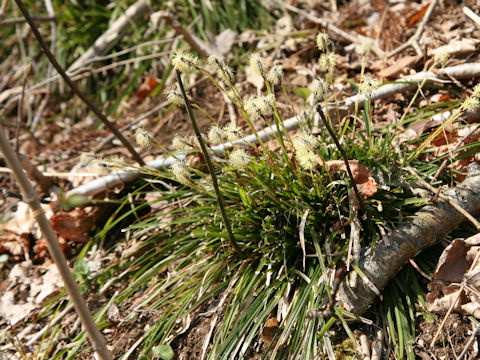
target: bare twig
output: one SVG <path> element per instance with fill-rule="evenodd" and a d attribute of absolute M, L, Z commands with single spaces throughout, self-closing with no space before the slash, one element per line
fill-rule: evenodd
<path fill-rule="evenodd" d="M 299 14 L 303 16 L 309 20 L 322 26 L 323 27 L 328 28 L 328 31 L 344 39 L 349 41 L 354 44 L 360 44 L 369 38 L 362 36 L 353 35 L 339 28 L 329 21 L 325 19 L 321 19 L 307 12 L 285 2 L 284 1 L 276 0 L 277 4 L 278 3 L 286 9 Z M 372 50 L 378 57 L 383 58 L 385 55 L 383 51 L 378 47 L 373 39 L 370 39 L 373 45 Z"/>
<path fill-rule="evenodd" d="M 0 149 L 8 165 L 14 173 L 24 198 L 24 201 L 28 203 L 43 235 L 46 240 L 48 249 L 53 259 L 64 282 L 66 288 L 91 341 L 93 350 L 98 354 L 101 359 L 108 360 L 113 359 L 106 346 L 105 340 L 99 331 L 78 288 L 62 251 L 58 243 L 54 232 L 42 209 L 38 196 L 24 173 L 19 160 L 16 156 L 7 138 L 1 130 L 0 133 Z"/>
<path fill-rule="evenodd" d="M 474 330 L 471 335 L 468 341 L 463 350 L 458 357 L 457 360 L 462 360 L 469 348 L 472 344 L 474 340 L 475 340 L 477 335 L 480 330 L 480 324 L 476 325 Z"/>
<path fill-rule="evenodd" d="M 176 32 L 178 34 L 182 35 L 185 41 L 199 54 L 203 57 L 208 57 L 216 53 L 208 44 L 204 42 L 182 26 L 174 16 L 168 11 L 160 11 L 160 15 Z"/>
<path fill-rule="evenodd" d="M 76 70 L 85 65 L 86 62 L 92 58 L 106 54 L 122 36 L 135 19 L 144 14 L 149 8 L 149 0 L 138 0 L 127 9 L 124 15 L 117 19 L 104 34 L 101 35 L 89 49 L 68 68 L 68 73 Z"/>
<path fill-rule="evenodd" d="M 25 17 L 38 41 L 40 46 L 47 57 L 57 71 L 72 90 L 105 125 L 109 130 L 113 132 L 116 136 L 131 154 L 138 163 L 143 166 L 145 163 L 133 147 L 107 118 L 90 100 L 86 95 L 81 92 L 73 81 L 69 77 L 57 61 L 42 37 L 25 6 L 21 0 L 14 0 L 22 13 Z"/>
<path fill-rule="evenodd" d="M 14 25 L 21 24 L 26 22 L 26 18 L 12 18 L 8 19 L 4 19 L 3 21 L 0 21 L 0 27 L 10 25 Z M 32 16 L 32 19 L 36 22 L 56 22 L 56 17 L 50 17 L 52 16 L 46 17 Z"/>
<path fill-rule="evenodd" d="M 413 47 L 418 55 L 423 56 L 423 52 L 420 47 L 419 42 L 420 38 L 423 33 L 425 27 L 431 16 L 436 5 L 439 0 L 433 0 L 430 5 L 427 11 L 417 29 L 414 35 L 410 38 L 409 38 L 407 42 L 398 47 L 387 54 L 387 57 L 391 57 L 409 47 Z"/>
<path fill-rule="evenodd" d="M 440 240 L 466 220 L 465 216 L 459 212 L 446 201 L 440 200 L 435 203 L 424 207 L 413 216 L 411 221 L 397 228 L 391 236 L 389 246 L 384 242 L 377 242 L 373 250 L 369 248 L 364 249 L 359 267 L 378 290 L 382 290 L 388 282 L 409 260 L 428 247 Z M 469 165 L 469 173 L 465 181 L 455 188 L 448 190 L 444 194 L 459 205 L 468 213 L 474 216 L 480 215 L 480 168 L 475 162 Z M 377 295 L 362 281 L 358 281 L 356 288 L 350 288 L 345 280 L 339 289 L 338 298 L 347 310 L 357 314 L 365 312 Z"/>

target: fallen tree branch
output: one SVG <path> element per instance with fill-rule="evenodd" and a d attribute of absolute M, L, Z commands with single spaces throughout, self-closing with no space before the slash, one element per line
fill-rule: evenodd
<path fill-rule="evenodd" d="M 99 178 L 70 191 L 67 196 L 74 195 L 92 196 L 112 187 L 128 182 L 132 181 L 141 176 L 141 173 L 134 171 L 121 171 Z M 396 82 L 382 86 L 378 89 L 374 90 L 370 96 L 372 100 L 384 98 L 400 92 L 409 90 L 415 88 L 427 76 L 430 81 L 443 80 L 444 76 L 431 72 L 421 72 L 406 78 L 400 79 Z M 480 63 L 468 63 L 442 69 L 444 73 L 457 79 L 474 78 L 480 76 Z M 349 111 L 353 109 L 358 97 L 358 103 L 361 107 L 366 98 L 364 94 L 349 97 L 339 104 L 344 110 Z M 171 157 L 157 159 L 148 163 L 147 166 L 157 169 L 165 168 L 171 166 L 176 160 Z M 285 120 L 284 124 L 287 131 L 296 129 L 303 119 L 301 115 Z M 258 132 L 259 137 L 262 141 L 272 138 L 277 131 L 277 127 L 268 127 Z M 252 144 L 256 144 L 258 140 L 254 135 L 250 135 L 235 141 L 234 140 L 233 144 L 247 145 Z M 228 142 L 211 148 L 217 152 L 223 152 L 223 148 L 232 146 L 232 143 Z M 181 160 L 185 159 L 185 153 L 178 153 L 177 158 Z"/>
<path fill-rule="evenodd" d="M 466 217 L 460 213 L 446 201 L 440 200 L 433 204 L 426 206 L 416 213 L 409 223 L 399 227 L 389 238 L 389 245 L 384 241 L 377 243 L 371 255 L 371 248 L 364 249 L 359 265 L 360 269 L 377 289 L 382 290 L 388 282 L 409 260 L 417 255 L 423 250 L 435 244 L 465 221 Z M 462 207 L 465 211 L 474 216 L 480 216 L 480 166 L 473 162 L 469 167 L 469 172 L 466 180 L 455 188 L 445 191 L 444 195 Z M 348 285 L 349 274 L 340 286 L 337 297 L 344 308 L 356 314 L 362 314 L 368 309 L 375 299 L 376 295 L 362 278 L 358 279 L 356 286 L 351 289 Z"/>

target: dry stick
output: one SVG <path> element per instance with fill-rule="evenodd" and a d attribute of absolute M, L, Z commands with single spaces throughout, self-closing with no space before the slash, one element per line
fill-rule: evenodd
<path fill-rule="evenodd" d="M 209 172 L 212 178 L 212 182 L 215 192 L 218 204 L 221 212 L 222 218 L 226 228 L 229 238 L 231 244 L 239 256 L 243 256 L 242 251 L 237 242 L 232 231 L 228 217 L 225 208 L 222 195 L 219 188 L 215 170 L 212 163 L 207 149 L 198 126 L 194 117 L 192 108 L 184 89 L 180 74 L 177 70 L 175 70 L 177 79 L 182 95 L 184 99 L 187 111 L 196 135 L 201 147 L 202 152 L 204 156 Z"/>
<path fill-rule="evenodd" d="M 384 98 L 409 90 L 418 88 L 418 83 L 423 81 L 427 76 L 430 81 L 442 80 L 445 76 L 432 72 L 421 72 L 416 74 L 402 79 L 398 79 L 396 83 L 391 83 L 374 90 L 370 96 L 371 101 Z M 70 191 L 68 195 L 77 194 L 87 196 L 91 196 L 103 191 L 108 188 L 116 186 L 134 180 L 143 174 L 129 171 L 120 171 L 113 174 L 108 175 L 95 180 Z M 467 63 L 465 64 L 444 68 L 443 72 L 458 79 L 467 79 L 480 76 L 480 63 Z M 259 143 L 256 135 L 249 135 L 233 142 L 229 142 L 212 147 L 212 151 L 222 153 L 224 149 L 236 144 L 243 146 L 248 146 Z M 354 108 L 356 101 L 361 105 L 367 97 L 364 93 L 346 98 L 340 105 L 343 110 L 350 111 Z M 177 160 L 172 157 L 160 158 L 148 163 L 148 166 L 157 169 L 162 169 L 170 166 Z M 304 120 L 300 115 L 284 120 L 284 125 L 287 131 L 293 130 L 298 128 L 298 124 Z M 263 141 L 270 139 L 278 132 L 276 127 L 271 128 L 267 127 L 262 130 L 257 132 L 259 138 Z M 177 157 L 184 159 L 186 154 L 178 153 Z"/>
<path fill-rule="evenodd" d="M 276 2 L 285 8 L 289 10 L 299 14 L 303 16 L 309 20 L 322 26 L 328 28 L 329 31 L 334 34 L 349 41 L 354 44 L 360 44 L 367 39 L 371 38 L 359 35 L 353 35 L 339 28 L 333 24 L 328 20 L 319 18 L 313 15 L 306 11 L 300 9 L 283 1 L 277 0 Z M 371 39 L 374 44 L 372 47 L 372 51 L 382 59 L 385 55 L 383 51 L 378 47 L 373 39 Z"/>
<path fill-rule="evenodd" d="M 478 232 L 480 232 L 480 223 L 471 215 L 460 206 L 450 199 L 441 193 L 437 189 L 420 177 L 416 171 L 410 166 L 406 166 L 407 171 L 409 171 L 412 175 L 416 177 L 420 184 L 426 188 L 435 195 L 436 195 L 443 200 L 446 201 L 459 212 L 474 225 Z"/>
<path fill-rule="evenodd" d="M 374 249 L 366 248 L 358 266 L 378 290 L 382 290 L 388 282 L 409 260 L 417 255 L 423 250 L 435 244 L 466 220 L 465 216 L 459 212 L 446 201 L 440 200 L 433 204 L 425 206 L 414 215 L 411 221 L 397 228 L 390 237 L 390 242 L 388 246 L 385 241 L 376 243 Z M 463 208 L 466 212 L 475 216 L 480 215 L 480 166 L 473 162 L 469 167 L 469 172 L 466 180 L 455 188 L 448 190 L 444 194 Z M 363 281 L 358 281 L 356 287 L 350 288 L 344 280 L 338 293 L 338 298 L 347 310 L 360 315 L 365 312 L 375 299 L 376 295 Z"/>
<path fill-rule="evenodd" d="M 57 241 L 53 230 L 41 207 L 38 196 L 24 173 L 19 160 L 16 156 L 5 134 L 0 129 L 0 149 L 8 165 L 14 173 L 23 196 L 25 202 L 29 205 L 43 235 L 47 242 L 48 249 L 56 265 L 68 292 L 91 341 L 93 350 L 98 354 L 101 359 L 108 360 L 113 359 L 106 346 L 105 340 L 97 328 L 95 323 L 78 288 L 62 251 Z"/>
<path fill-rule="evenodd" d="M 144 167 L 145 163 L 133 147 L 107 118 L 90 100 L 85 94 L 83 94 L 65 72 L 61 66 L 56 60 L 49 48 L 43 39 L 28 11 L 21 0 L 14 0 L 30 26 L 41 47 L 48 59 L 72 90 L 105 125 L 110 129 L 131 154 L 135 160 Z"/>
<path fill-rule="evenodd" d="M 10 25 L 22 24 L 22 23 L 26 22 L 25 18 L 9 18 L 11 19 L 6 19 L 2 21 L 0 21 L 0 27 Z M 33 16 L 32 19 L 36 22 L 56 22 L 56 17 L 39 17 Z"/>
<path fill-rule="evenodd" d="M 480 330 L 480 324 L 476 325 L 476 326 L 469 339 L 463 350 L 458 357 L 457 360 L 462 360 L 470 346 L 471 346 L 477 335 Z"/>
<path fill-rule="evenodd" d="M 419 43 L 420 38 L 423 33 L 426 24 L 429 20 L 438 1 L 439 0 L 433 0 L 428 9 L 417 29 L 415 33 L 408 41 L 387 54 L 387 58 L 395 55 L 400 52 L 409 47 L 413 47 L 418 55 L 423 56 L 423 52 L 420 48 Z"/>
<path fill-rule="evenodd" d="M 106 54 L 122 36 L 135 19 L 144 14 L 149 8 L 150 0 L 139 0 L 128 8 L 125 12 L 125 14 L 116 20 L 105 33 L 101 35 L 89 49 L 68 68 L 68 72 L 71 72 L 81 67 L 92 58 L 97 56 Z"/>

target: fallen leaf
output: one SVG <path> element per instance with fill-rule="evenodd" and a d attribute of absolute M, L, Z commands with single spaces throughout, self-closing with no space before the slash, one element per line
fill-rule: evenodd
<path fill-rule="evenodd" d="M 419 56 L 405 56 L 396 61 L 394 64 L 386 68 L 378 73 L 379 76 L 387 78 L 390 78 L 400 74 L 402 71 L 410 67 L 415 64 L 421 59 L 422 59 L 422 56 L 418 55 Z"/>
<path fill-rule="evenodd" d="M 152 91 L 154 90 L 158 83 L 156 78 L 152 76 L 147 76 L 142 84 L 140 85 L 139 90 L 137 90 L 134 94 L 138 99 L 138 100 L 141 104 L 145 99 L 145 98 L 150 96 Z"/>
<path fill-rule="evenodd" d="M 29 254 L 30 248 L 30 235 L 26 233 L 18 234 L 12 231 L 4 230 L 0 232 L 0 254 L 5 252 L 10 254 L 17 260 L 22 259 L 25 253 Z"/>
<path fill-rule="evenodd" d="M 371 196 L 377 192 L 377 185 L 371 174 L 369 170 L 357 160 L 349 160 L 348 162 L 355 182 L 360 193 L 364 198 Z M 326 166 L 329 172 L 335 172 L 340 171 L 347 172 L 344 160 L 332 160 L 326 162 Z"/>
<path fill-rule="evenodd" d="M 50 220 L 52 227 L 57 234 L 68 241 L 72 241 L 78 243 L 84 243 L 89 241 L 90 237 L 88 234 L 94 224 L 94 218 L 92 215 L 86 214 L 82 208 L 77 208 L 70 212 L 66 212 L 62 210 L 52 216 Z"/>
<path fill-rule="evenodd" d="M 418 11 L 414 14 L 408 18 L 407 22 L 407 26 L 410 27 L 414 25 L 417 22 L 422 19 L 428 9 L 430 5 L 430 3 L 428 3 L 425 5 Z"/>
<path fill-rule="evenodd" d="M 265 345 L 266 348 L 268 348 L 273 340 L 273 339 L 279 328 L 279 323 L 277 319 L 273 317 L 273 318 L 268 319 L 266 324 L 262 330 L 261 335 L 261 339 Z"/>

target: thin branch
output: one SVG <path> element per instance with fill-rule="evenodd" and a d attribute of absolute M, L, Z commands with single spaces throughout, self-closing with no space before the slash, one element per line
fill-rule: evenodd
<path fill-rule="evenodd" d="M 25 6 L 21 0 L 14 0 L 22 13 L 29 24 L 43 51 L 51 63 L 72 90 L 105 125 L 111 131 L 112 131 L 139 164 L 143 166 L 146 164 L 130 143 L 116 128 L 107 118 L 90 100 L 86 95 L 81 92 L 73 81 L 69 77 L 57 61 L 44 40 Z"/>
<path fill-rule="evenodd" d="M 179 87 L 185 102 L 187 111 L 196 135 L 201 147 L 202 152 L 204 156 L 209 172 L 212 178 L 212 182 L 215 192 L 217 200 L 221 213 L 223 221 L 229 237 L 230 242 L 237 254 L 242 257 L 243 256 L 242 251 L 236 240 L 232 231 L 229 219 L 227 215 L 222 196 L 219 188 L 215 170 L 212 163 L 207 149 L 197 124 L 195 119 L 193 113 L 190 102 L 187 97 L 185 91 L 181 77 L 179 72 L 175 70 L 178 83 L 179 83 Z"/>
<path fill-rule="evenodd" d="M 387 58 L 395 55 L 400 52 L 409 47 L 413 47 L 418 55 L 423 56 L 423 53 L 419 45 L 419 41 L 426 25 L 429 20 L 438 1 L 439 0 L 433 0 L 430 5 L 427 11 L 417 29 L 415 33 L 412 37 L 408 39 L 408 41 L 387 54 Z"/>
<path fill-rule="evenodd" d="M 3 131 L 0 130 L 0 149 L 8 165 L 14 173 L 23 196 L 25 202 L 27 202 L 31 209 L 34 217 L 47 243 L 48 250 L 52 257 L 64 282 L 65 287 L 86 330 L 92 344 L 92 348 L 99 356 L 102 360 L 109 360 L 113 359 L 106 346 L 106 341 L 98 330 L 72 274 L 62 251 L 57 241 L 56 236 L 40 204 L 39 198 L 32 185 L 24 173 L 19 160 L 16 155 Z"/>

